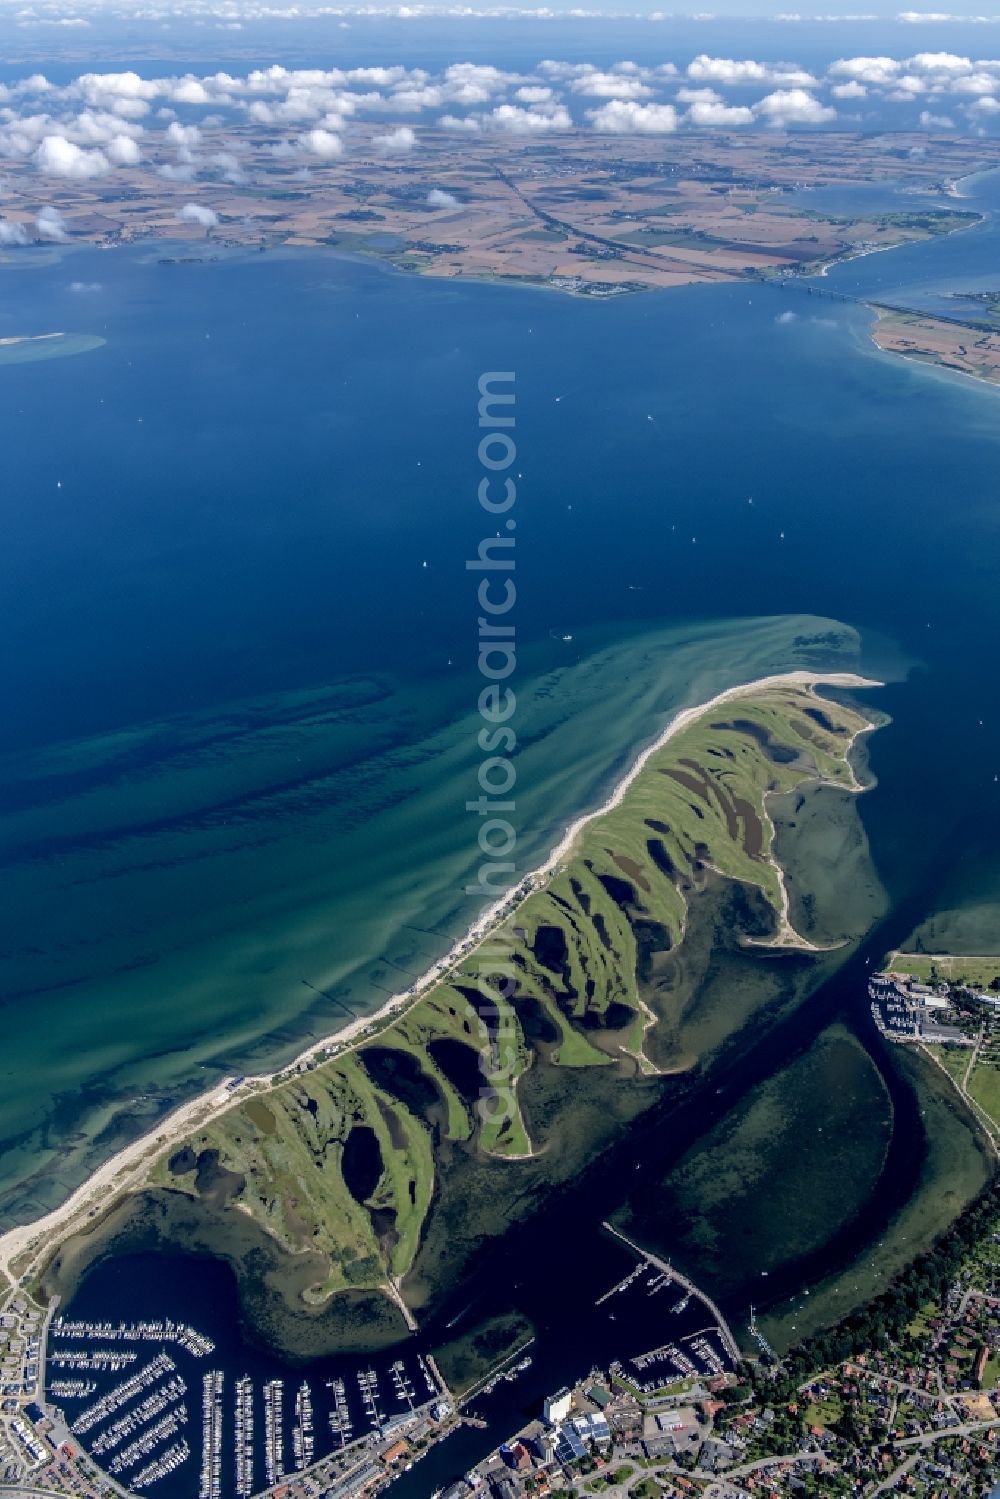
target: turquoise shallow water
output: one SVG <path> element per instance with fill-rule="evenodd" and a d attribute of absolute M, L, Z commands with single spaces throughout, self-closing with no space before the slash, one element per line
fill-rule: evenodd
<path fill-rule="evenodd" d="M 998 395 L 893 362 L 871 348 L 863 309 L 796 300 L 774 287 L 695 289 L 595 305 L 503 287 L 442 285 L 319 254 L 164 268 L 148 253 L 81 253 L 0 278 L 0 336 L 58 330 L 98 333 L 107 343 L 88 355 L 0 369 L 8 458 L 0 596 L 5 628 L 2 888 L 5 1045 L 0 1066 L 3 1216 L 22 1217 L 55 1200 L 97 1158 L 223 1066 L 250 1066 L 285 1055 L 336 1012 L 305 981 L 367 1009 L 446 945 L 465 915 L 460 894 L 476 849 L 463 800 L 475 791 L 476 604 L 463 562 L 478 545 L 476 383 L 482 369 L 517 370 L 519 669 L 519 856 L 529 865 L 570 814 L 594 799 L 665 713 L 759 669 L 782 665 L 795 626 L 749 630 L 738 621 L 773 614 L 826 616 L 860 628 L 871 667 L 915 658 L 925 668 L 883 697 L 896 718 L 873 750 L 882 785 L 864 808 L 881 874 L 893 894 L 934 879 L 947 859 L 988 857 L 996 832 L 995 700 L 987 686 L 998 635 L 989 593 L 997 558 Z M 942 246 L 901 252 L 901 275 Z M 955 238 L 942 274 L 955 275 L 964 244 Z"/>

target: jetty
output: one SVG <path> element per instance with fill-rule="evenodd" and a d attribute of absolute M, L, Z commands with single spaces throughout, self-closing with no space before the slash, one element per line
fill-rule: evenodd
<path fill-rule="evenodd" d="M 673 1280 L 687 1292 L 689 1296 L 700 1300 L 706 1307 L 714 1319 L 727 1353 L 735 1365 L 742 1363 L 742 1356 L 735 1338 L 720 1309 L 708 1295 L 670 1264 L 637 1244 L 612 1224 L 606 1220 L 602 1222 L 603 1229 L 621 1242 L 648 1264 L 654 1266 L 668 1278 Z"/>

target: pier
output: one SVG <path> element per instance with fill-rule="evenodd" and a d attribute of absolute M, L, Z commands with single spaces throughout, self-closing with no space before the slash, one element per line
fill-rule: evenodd
<path fill-rule="evenodd" d="M 690 1296 L 699 1299 L 707 1308 L 714 1319 L 720 1333 L 725 1350 L 736 1366 L 743 1360 L 738 1345 L 720 1309 L 704 1292 L 668 1263 L 638 1245 L 605 1219 L 601 1225 L 607 1232 L 624 1244 L 647 1265 L 652 1265 L 683 1288 Z"/>
<path fill-rule="evenodd" d="M 533 1335 L 499 1362 L 490 1373 L 466 1392 L 458 1403 L 460 1407 L 467 1406 L 472 1399 L 491 1392 L 501 1380 L 510 1382 L 530 1366 L 532 1361 L 530 1356 L 519 1357 L 526 1354 L 526 1350 L 534 1344 L 535 1339 Z"/>
<path fill-rule="evenodd" d="M 341 1449 L 347 1446 L 353 1439 L 353 1428 L 346 1393 L 345 1381 L 340 1377 L 327 1382 L 334 1402 L 334 1408 L 327 1419 L 333 1437 L 339 1440 Z"/>
<path fill-rule="evenodd" d="M 265 1455 L 265 1471 L 268 1487 L 273 1486 L 284 1474 L 283 1383 L 279 1378 L 268 1382 L 264 1387 Z"/>
<path fill-rule="evenodd" d="M 105 1394 L 96 1404 L 83 1411 L 73 1423 L 72 1430 L 78 1435 L 82 1435 L 103 1421 L 116 1410 L 130 1401 L 137 1395 L 154 1384 L 162 1377 L 176 1372 L 176 1367 L 169 1355 L 162 1353 L 137 1373 Z"/>
<path fill-rule="evenodd" d="M 296 1395 L 295 1408 L 295 1424 L 293 1430 L 293 1457 L 295 1469 L 300 1472 L 312 1465 L 314 1452 L 313 1415 L 311 1393 L 308 1383 L 303 1381 Z"/>
<path fill-rule="evenodd" d="M 199 1484 L 199 1499 L 220 1499 L 221 1493 L 222 1423 L 222 1402 L 224 1377 L 222 1371 L 214 1370 L 203 1375 L 202 1434 L 202 1451 Z"/>
<path fill-rule="evenodd" d="M 185 1462 L 190 1455 L 190 1448 L 186 1440 L 182 1438 L 168 1449 L 161 1458 L 149 1464 L 130 1480 L 130 1487 L 143 1489 L 162 1478 Z"/>
<path fill-rule="evenodd" d="M 171 1319 L 113 1323 L 85 1320 L 69 1320 L 61 1316 L 53 1319 L 48 1334 L 54 1339 L 98 1340 L 106 1343 L 129 1342 L 149 1342 L 161 1345 L 172 1343 L 182 1348 L 196 1358 L 204 1357 L 214 1352 L 215 1345 L 211 1339 L 184 1323 L 175 1323 Z M 50 1356 L 55 1360 L 62 1356 L 59 1352 Z M 128 1357 L 122 1352 L 119 1357 Z"/>
<path fill-rule="evenodd" d="M 242 1376 L 235 1383 L 235 1491 L 239 1499 L 246 1499 L 253 1491 L 253 1447 L 254 1423 L 253 1385 L 249 1376 Z"/>

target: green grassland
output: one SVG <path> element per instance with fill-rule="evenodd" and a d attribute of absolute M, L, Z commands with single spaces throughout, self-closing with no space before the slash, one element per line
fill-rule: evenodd
<path fill-rule="evenodd" d="M 968 1093 L 996 1126 L 1000 1127 L 1000 1063 L 994 1055 L 984 1059 L 977 1059 L 968 1083 Z"/>
<path fill-rule="evenodd" d="M 945 1070 L 955 1081 L 960 1087 L 963 1082 L 971 1059 L 971 1049 L 963 1047 L 931 1044 L 926 1048 L 940 1063 Z"/>
<path fill-rule="evenodd" d="M 977 989 L 986 989 L 994 979 L 1000 977 L 1000 956 L 994 954 L 977 956 L 934 953 L 912 953 L 897 951 L 891 952 L 885 966 L 894 972 L 910 975 L 923 982 L 938 982 L 961 983 Z"/>
<path fill-rule="evenodd" d="M 647 1029 L 666 1024 L 675 1038 L 672 1067 L 692 1067 L 700 1060 L 668 987 L 658 985 L 660 970 L 684 941 L 689 899 L 713 873 L 759 890 L 772 914 L 771 929 L 753 940 L 782 949 L 803 945 L 788 920 L 766 798 L 817 780 L 852 790 L 857 784 L 847 754 L 857 735 L 872 725 L 860 714 L 795 684 L 757 692 L 700 715 L 650 757 L 618 806 L 587 825 L 569 857 L 529 893 L 506 923 L 458 963 L 444 979 L 391 1021 L 376 1025 L 351 1049 L 295 1072 L 231 1107 L 154 1168 L 151 1184 L 197 1197 L 223 1193 L 229 1207 L 248 1213 L 288 1250 L 321 1253 L 329 1270 L 307 1297 L 316 1304 L 338 1290 L 399 1282 L 412 1265 L 434 1194 L 435 1152 L 442 1144 L 499 1161 L 523 1159 L 534 1149 L 518 1101 L 518 1083 L 531 1067 L 655 1069 L 644 1051 Z M 356 1130 L 377 1143 L 377 1183 L 359 1201 L 342 1169 Z"/>
<path fill-rule="evenodd" d="M 812 1401 L 807 1407 L 803 1414 L 803 1418 L 807 1425 L 813 1425 L 828 1428 L 834 1425 L 843 1416 L 843 1403 L 838 1393 L 832 1391 L 826 1398 Z"/>

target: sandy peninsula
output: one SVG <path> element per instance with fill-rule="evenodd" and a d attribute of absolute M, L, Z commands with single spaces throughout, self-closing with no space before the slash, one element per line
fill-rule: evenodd
<path fill-rule="evenodd" d="M 781 686 L 852 688 L 872 688 L 883 684 L 853 673 L 800 670 L 764 677 L 727 689 L 706 701 L 678 712 L 639 754 L 602 804 L 572 821 L 542 864 L 521 880 L 514 890 L 484 910 L 458 942 L 416 981 L 390 998 L 377 1010 L 310 1044 L 290 1063 L 276 1072 L 227 1082 L 181 1105 L 150 1131 L 111 1156 L 61 1206 L 33 1222 L 10 1229 L 0 1237 L 0 1271 L 12 1279 L 31 1276 L 64 1238 L 101 1216 L 121 1196 L 138 1188 L 145 1180 L 152 1164 L 190 1134 L 230 1108 L 235 1099 L 270 1088 L 299 1067 L 353 1048 L 375 1028 L 410 1006 L 441 980 L 485 938 L 509 919 L 523 900 L 567 860 L 587 825 L 619 806 L 651 757 L 702 715 L 735 700 Z"/>

